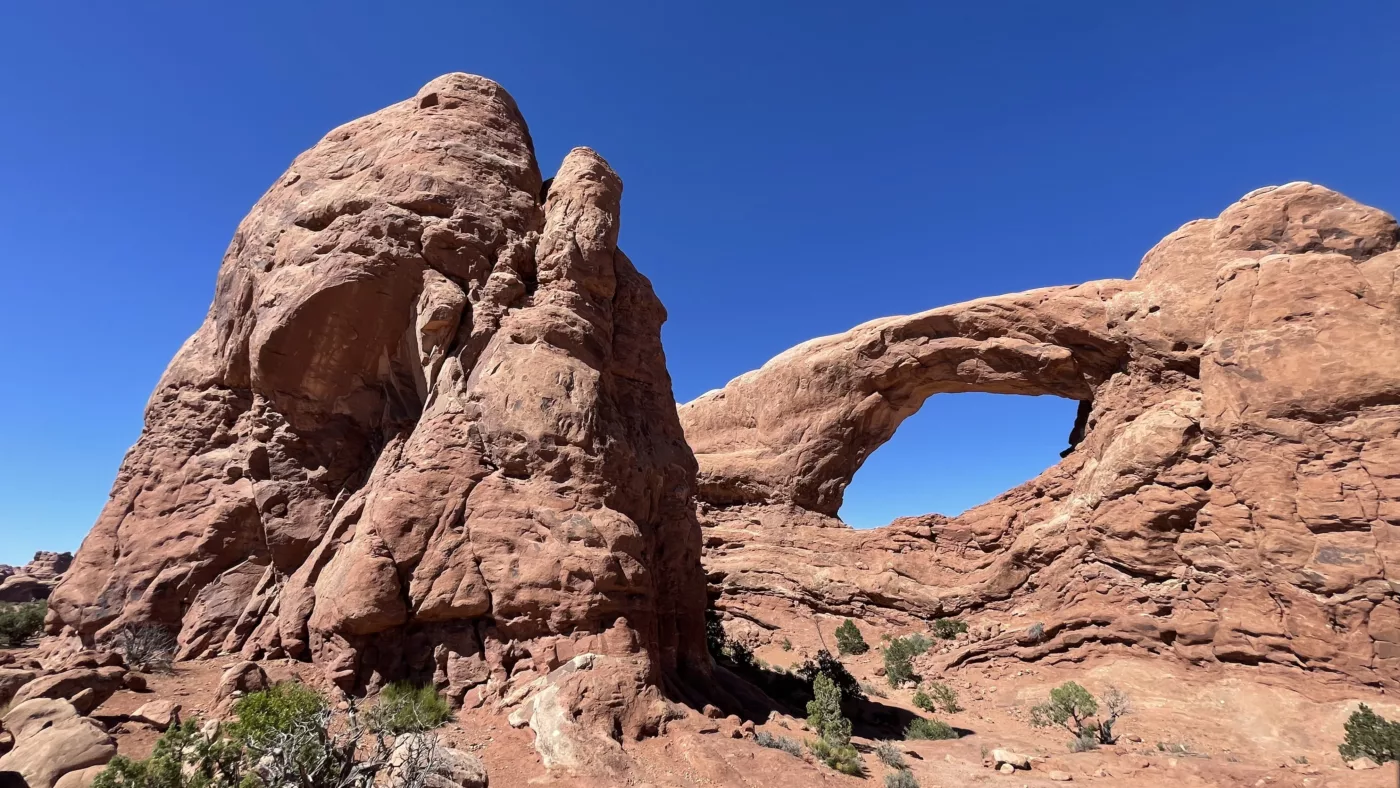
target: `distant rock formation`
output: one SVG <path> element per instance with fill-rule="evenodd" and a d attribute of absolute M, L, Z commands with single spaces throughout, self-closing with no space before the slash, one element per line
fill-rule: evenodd
<path fill-rule="evenodd" d="M 984 299 L 864 324 L 849 332 L 804 343 L 679 409 L 688 440 L 697 455 L 706 570 L 725 610 L 759 622 L 791 607 L 850 615 L 927 618 L 968 613 L 1021 618 L 1015 630 L 953 651 L 949 665 L 999 656 L 1067 658 L 1126 645 L 1192 660 L 1290 664 L 1389 687 L 1400 682 L 1400 262 L 1395 219 L 1317 185 L 1297 183 L 1252 192 L 1215 219 L 1190 222 L 1149 251 L 1133 280 L 1108 280 Z M 1054 395 L 1089 403 L 1083 434 L 1065 459 L 1033 480 L 961 515 L 905 518 L 882 530 L 851 531 L 835 517 L 855 470 L 932 394 L 967 391 Z M 1043 624 L 1043 634 L 1026 635 L 1033 621 Z"/>
<path fill-rule="evenodd" d="M 578 147 L 565 158 L 544 201 L 531 137 L 513 100 L 500 86 L 480 77 L 453 73 L 430 82 L 413 98 L 336 129 L 291 165 L 241 223 L 223 260 L 209 316 L 171 363 L 148 404 L 144 431 L 119 471 L 111 498 L 51 601 L 50 633 L 94 644 L 128 623 L 157 623 L 178 631 L 182 659 L 219 654 L 312 659 L 346 690 L 403 677 L 432 681 L 458 703 L 495 701 L 585 654 L 589 666 L 551 682 L 551 703 L 588 730 L 637 735 L 658 723 L 661 682 L 708 676 L 699 532 L 693 507 L 694 459 L 681 433 L 659 335 L 666 314 L 647 281 L 617 247 L 623 183 L 598 153 Z"/>
<path fill-rule="evenodd" d="M 73 554 L 39 551 L 29 563 L 22 567 L 0 565 L 0 603 L 23 603 L 47 599 L 73 561 Z"/>

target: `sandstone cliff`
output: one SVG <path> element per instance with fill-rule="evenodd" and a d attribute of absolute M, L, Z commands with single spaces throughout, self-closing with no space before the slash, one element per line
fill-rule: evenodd
<path fill-rule="evenodd" d="M 812 340 L 682 407 L 682 423 L 699 462 L 706 568 L 725 611 L 766 627 L 793 608 L 916 620 L 964 613 L 993 622 L 985 638 L 947 654 L 948 665 L 1000 656 L 1076 658 L 1091 650 L 1128 646 L 1198 662 L 1280 663 L 1389 687 L 1400 682 L 1400 258 L 1395 219 L 1319 186 L 1296 183 L 1250 193 L 1215 219 L 1189 223 L 1150 250 L 1132 280 L 1110 280 L 990 298 L 865 324 L 840 335 Z M 1082 439 L 1064 460 L 1039 477 L 957 517 L 909 517 L 876 531 L 854 532 L 835 519 L 844 489 L 865 458 L 932 394 L 967 391 L 1054 395 L 1081 401 Z"/>
<path fill-rule="evenodd" d="M 554 677 L 556 705 L 600 729 L 636 734 L 657 721 L 657 686 L 684 674 L 707 675 L 698 528 L 693 507 L 694 460 L 679 426 L 659 336 L 665 313 L 648 282 L 617 247 L 623 184 L 601 156 L 582 147 L 567 155 L 545 199 L 530 135 L 513 99 L 498 85 L 479 77 L 453 73 L 430 82 L 415 97 L 336 129 L 291 165 L 240 224 L 220 267 L 213 304 L 204 323 L 176 355 L 149 401 L 143 433 L 122 464 L 110 499 L 52 600 L 48 631 L 93 645 L 129 623 L 156 623 L 178 631 L 182 659 L 221 654 L 313 660 L 346 690 L 400 677 L 432 681 L 458 702 L 479 703 L 498 698 L 561 666 L 595 665 Z"/>

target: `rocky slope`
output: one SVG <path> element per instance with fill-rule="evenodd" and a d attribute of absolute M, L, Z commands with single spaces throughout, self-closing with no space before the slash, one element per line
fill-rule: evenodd
<path fill-rule="evenodd" d="M 128 624 L 156 624 L 178 631 L 182 659 L 225 654 L 314 661 L 346 691 L 400 677 L 431 681 L 468 705 L 497 700 L 562 666 L 593 668 L 552 674 L 547 710 L 589 730 L 640 735 L 666 713 L 657 687 L 709 674 L 703 636 L 704 593 L 693 499 L 694 461 L 680 430 L 659 338 L 665 311 L 646 280 L 617 247 L 622 182 L 599 155 L 582 147 L 568 154 L 545 195 L 528 128 L 509 94 L 488 79 L 453 73 L 425 85 L 414 97 L 336 129 L 291 165 L 241 223 L 219 269 L 215 298 L 206 320 L 174 358 L 148 404 L 144 431 L 120 468 L 112 496 L 51 601 L 50 634 L 94 646 Z"/>
<path fill-rule="evenodd" d="M 960 614 L 979 624 L 980 638 L 946 654 L 946 666 L 1003 656 L 1060 659 L 1127 647 L 1196 662 L 1277 663 L 1391 688 L 1400 683 L 1400 257 L 1395 219 L 1319 186 L 1296 183 L 1252 192 L 1215 219 L 1189 223 L 1150 250 L 1132 280 L 1109 280 L 990 298 L 873 322 L 801 345 L 680 409 L 687 439 L 698 457 L 706 569 L 724 610 L 761 634 L 794 612 L 825 611 L 906 622 Z M 966 391 L 1054 395 L 1081 401 L 1073 451 L 1037 478 L 959 517 L 908 517 L 878 531 L 854 532 L 835 519 L 843 491 L 860 465 L 929 395 Z"/>

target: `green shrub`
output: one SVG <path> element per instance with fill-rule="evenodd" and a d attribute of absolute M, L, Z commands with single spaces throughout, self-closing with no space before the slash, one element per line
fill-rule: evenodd
<path fill-rule="evenodd" d="M 783 651 L 787 652 L 791 651 L 793 647 L 791 642 L 789 638 L 784 637 L 780 644 Z"/>
<path fill-rule="evenodd" d="M 906 769 L 902 769 L 890 773 L 885 776 L 885 788 L 920 788 L 918 782 L 910 771 Z"/>
<path fill-rule="evenodd" d="M 934 635 L 937 639 L 946 640 L 955 639 L 957 635 L 966 632 L 968 628 L 967 624 L 961 620 L 950 618 L 941 618 L 934 621 L 932 625 L 932 630 Z"/>
<path fill-rule="evenodd" d="M 1072 748 L 1086 740 L 1106 744 L 1116 743 L 1116 735 L 1113 728 L 1118 719 L 1130 713 L 1128 696 L 1111 686 L 1104 694 L 1104 714 L 1099 717 L 1099 704 L 1092 694 L 1075 682 L 1067 682 L 1051 690 L 1049 702 L 1032 707 L 1031 724 L 1035 727 L 1063 727 L 1075 737 Z"/>
<path fill-rule="evenodd" d="M 840 655 L 860 655 L 866 653 L 869 649 L 854 621 L 848 618 L 834 631 Z"/>
<path fill-rule="evenodd" d="M 449 705 L 431 685 L 416 686 L 408 682 L 401 681 L 392 683 L 382 688 L 377 702 L 369 714 L 370 729 L 396 734 L 429 731 L 444 724 L 452 717 Z"/>
<path fill-rule="evenodd" d="M 864 768 L 859 753 L 852 744 L 834 745 L 822 739 L 817 739 L 808 745 L 814 755 L 829 767 L 838 772 L 854 776 L 864 776 Z"/>
<path fill-rule="evenodd" d="M 814 683 L 818 675 L 824 675 L 834 682 L 841 691 L 843 698 L 856 699 L 864 697 L 860 684 L 839 660 L 823 649 L 817 653 L 815 660 L 808 658 L 796 671 L 796 675 L 805 682 Z"/>
<path fill-rule="evenodd" d="M 773 735 L 765 731 L 758 731 L 755 735 L 755 742 L 763 747 L 781 750 L 795 757 L 802 757 L 802 747 L 793 739 Z"/>
<path fill-rule="evenodd" d="M 316 691 L 298 682 L 290 681 L 274 685 L 267 690 L 250 693 L 237 700 L 233 706 L 237 721 L 227 727 L 230 737 L 255 745 L 261 745 L 271 740 L 275 735 L 289 732 L 297 726 L 308 722 L 327 709 L 327 701 Z"/>
<path fill-rule="evenodd" d="M 245 753 L 241 743 L 218 734 L 208 738 L 200 733 L 194 720 L 189 720 L 168 729 L 157 741 L 150 757 L 139 761 L 118 754 L 108 765 L 93 781 L 92 788 L 236 788 L 245 781 Z"/>
<path fill-rule="evenodd" d="M 0 647 L 15 648 L 21 646 L 32 637 L 41 632 L 47 608 L 44 601 L 13 604 L 0 602 Z"/>
<path fill-rule="evenodd" d="M 929 695 L 922 690 L 919 690 L 913 695 L 912 702 L 915 707 L 928 712 L 934 712 L 935 708 L 933 700 Z"/>
<path fill-rule="evenodd" d="M 917 677 L 913 670 L 912 659 L 916 656 L 925 652 L 931 644 L 930 640 L 918 633 L 907 637 L 893 638 L 883 650 L 883 658 L 887 681 L 893 687 L 897 688 L 907 681 L 916 681 Z"/>
<path fill-rule="evenodd" d="M 914 718 L 906 728 L 905 735 L 906 740 L 942 740 L 959 738 L 959 733 L 945 722 L 923 718 Z"/>
<path fill-rule="evenodd" d="M 891 768 L 898 770 L 904 770 L 909 767 L 902 753 L 891 742 L 881 742 L 876 749 L 876 754 L 880 761 Z"/>
<path fill-rule="evenodd" d="M 1365 704 L 1361 704 L 1358 709 L 1350 715 L 1344 726 L 1346 733 L 1344 743 L 1338 748 L 1343 760 L 1354 760 L 1364 756 L 1378 764 L 1383 764 L 1392 761 L 1400 761 L 1400 722 L 1392 722 L 1376 714 Z"/>
<path fill-rule="evenodd" d="M 954 713 L 962 711 L 956 691 L 950 687 L 939 682 L 930 682 L 929 691 L 932 697 L 932 702 L 946 713 Z"/>

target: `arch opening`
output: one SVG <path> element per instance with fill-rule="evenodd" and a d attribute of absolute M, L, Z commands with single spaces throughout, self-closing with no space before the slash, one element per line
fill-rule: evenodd
<path fill-rule="evenodd" d="M 1087 404 L 1058 397 L 978 393 L 935 394 L 899 425 L 893 436 L 866 459 L 846 489 L 838 517 L 854 528 L 872 528 L 886 525 L 898 517 L 937 513 L 953 517 L 1029 480 L 1056 464 L 1082 433 L 1082 423 L 1088 412 Z"/>

